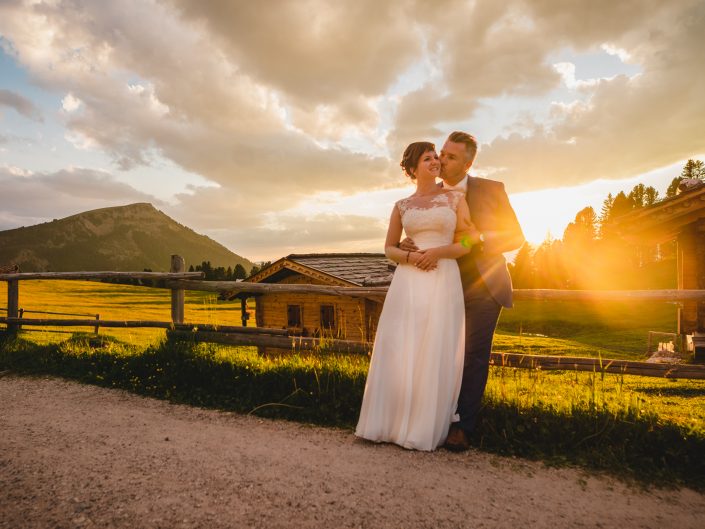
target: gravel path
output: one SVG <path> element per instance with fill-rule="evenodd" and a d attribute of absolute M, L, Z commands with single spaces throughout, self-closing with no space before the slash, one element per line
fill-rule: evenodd
<path fill-rule="evenodd" d="M 544 468 L 543 464 L 499 457 L 475 451 L 463 454 L 410 452 L 393 446 L 371 444 L 356 439 L 351 432 L 188 407 L 59 379 L 6 376 L 0 378 L 0 528 L 90 527 L 169 528 L 190 527 L 303 527 L 398 528 L 605 527 L 704 528 L 705 496 L 689 490 L 636 490 L 610 478 L 591 476 L 576 470 Z"/>

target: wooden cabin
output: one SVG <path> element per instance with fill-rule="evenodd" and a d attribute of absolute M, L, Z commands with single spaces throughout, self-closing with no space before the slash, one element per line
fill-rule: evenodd
<path fill-rule="evenodd" d="M 310 336 L 327 336 L 339 339 L 364 342 L 373 341 L 382 306 L 381 299 L 348 296 L 304 293 L 268 293 L 257 295 L 255 313 L 257 327 L 287 329 L 291 335 Z M 395 264 L 382 254 L 364 253 L 334 254 L 292 254 L 282 258 L 244 281 L 255 283 L 303 284 L 348 287 L 383 286 L 390 284 Z"/>
<path fill-rule="evenodd" d="M 678 289 L 705 289 L 705 182 L 686 188 L 676 196 L 657 203 L 649 207 L 635 211 L 618 219 L 619 227 L 624 239 L 637 244 L 650 244 L 667 242 L 675 239 L 677 243 L 677 267 Z M 679 334 L 684 335 L 691 335 L 694 343 L 696 361 L 705 361 L 705 302 L 685 301 L 679 311 Z"/>

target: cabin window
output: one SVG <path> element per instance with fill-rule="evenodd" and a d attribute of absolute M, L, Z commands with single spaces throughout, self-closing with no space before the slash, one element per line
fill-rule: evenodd
<path fill-rule="evenodd" d="M 299 305 L 287 305 L 287 323 L 288 327 L 295 327 L 299 328 L 302 327 L 302 322 L 303 318 L 302 311 L 302 307 Z"/>
<path fill-rule="evenodd" d="M 332 305 L 321 305 L 320 310 L 320 321 L 322 330 L 335 330 L 336 326 L 335 317 L 335 307 Z"/>

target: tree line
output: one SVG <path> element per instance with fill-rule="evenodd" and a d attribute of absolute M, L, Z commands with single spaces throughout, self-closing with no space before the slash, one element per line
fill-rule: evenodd
<path fill-rule="evenodd" d="M 251 276 L 270 265 L 272 261 L 262 262 L 252 266 L 249 273 L 249 275 L 242 264 L 236 264 L 234 268 L 228 266 L 227 269 L 223 267 L 213 267 L 210 261 L 204 261 L 199 265 L 189 267 L 189 272 L 204 272 L 204 280 L 213 281 L 233 281 Z"/>
<path fill-rule="evenodd" d="M 221 266 L 219 267 L 213 267 L 210 261 L 202 261 L 201 265 L 191 265 L 189 268 L 189 272 L 204 272 L 204 280 L 211 281 L 233 281 L 239 279 L 245 279 L 248 275 L 244 266 L 238 263 L 234 268 L 230 266 L 226 268 Z"/>
<path fill-rule="evenodd" d="M 650 206 L 662 200 L 655 187 L 638 184 L 628 193 L 608 194 L 598 214 L 592 207 L 585 207 L 577 213 L 574 220 L 565 229 L 561 239 L 554 239 L 550 235 L 536 248 L 526 242 L 518 251 L 513 262 L 509 266 L 515 288 L 605 289 L 652 288 L 676 288 L 676 248 L 675 241 L 654 245 L 637 245 L 628 243 L 621 238 L 616 228 L 616 219 L 632 211 Z M 675 197 L 682 179 L 696 178 L 705 181 L 705 165 L 702 161 L 690 159 L 685 165 L 680 175 L 674 177 L 665 192 L 665 198 Z"/>

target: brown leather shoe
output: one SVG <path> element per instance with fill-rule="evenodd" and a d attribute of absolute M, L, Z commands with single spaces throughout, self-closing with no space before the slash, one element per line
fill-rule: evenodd
<path fill-rule="evenodd" d="M 470 447 L 469 439 L 465 431 L 458 426 L 454 425 L 451 425 L 448 436 L 442 448 L 455 452 L 467 451 Z"/>

